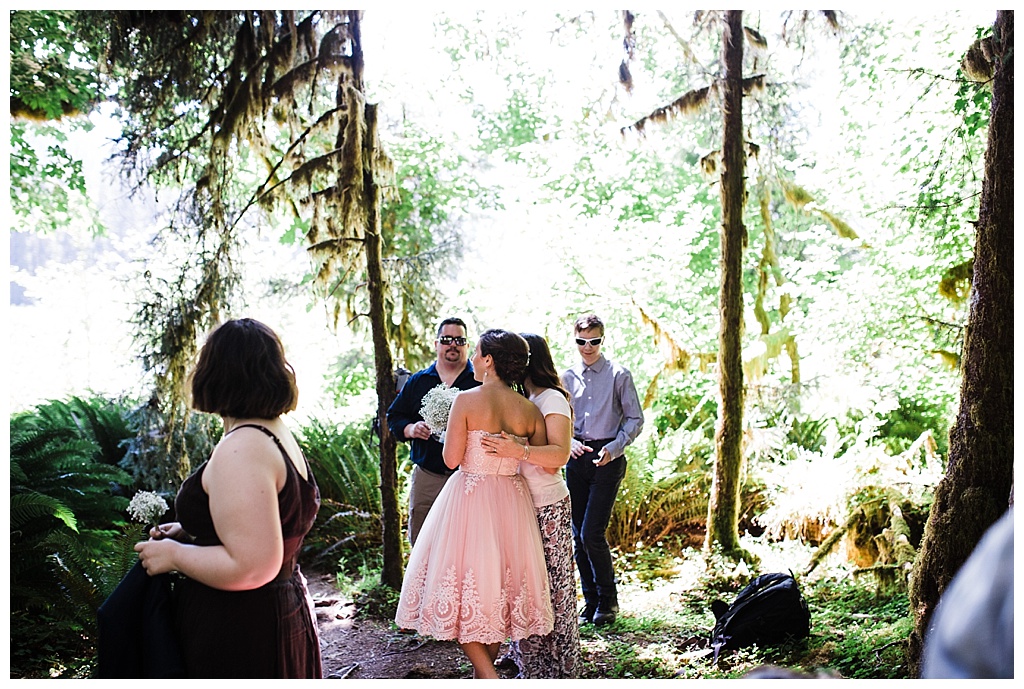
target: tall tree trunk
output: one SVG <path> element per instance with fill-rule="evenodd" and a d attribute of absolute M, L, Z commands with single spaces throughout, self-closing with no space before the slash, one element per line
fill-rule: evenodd
<path fill-rule="evenodd" d="M 741 556 L 738 529 L 740 480 L 742 464 L 743 381 L 741 347 L 742 327 L 742 257 L 746 236 L 743 218 L 745 191 L 742 116 L 742 69 L 743 45 L 742 10 L 726 11 L 726 27 L 724 37 L 725 72 L 723 102 L 724 129 L 723 134 L 721 188 L 722 210 L 721 244 L 720 324 L 718 363 L 720 404 L 715 436 L 716 456 L 712 489 L 709 502 L 705 550 L 709 552 L 715 544 L 728 556 Z"/>
<path fill-rule="evenodd" d="M 381 492 L 383 563 L 381 583 L 400 590 L 402 583 L 402 539 L 398 503 L 397 480 L 396 440 L 389 430 L 386 421 L 386 412 L 396 395 L 392 356 L 387 336 L 385 296 L 385 283 L 382 267 L 380 203 L 381 191 L 374 178 L 374 164 L 378 143 L 376 105 L 366 104 L 365 111 L 367 129 L 364 176 L 364 186 L 369 220 L 364 243 L 367 268 L 369 307 L 374 354 L 378 403 L 377 415 L 380 441 L 379 447 Z"/>
<path fill-rule="evenodd" d="M 402 538 L 398 505 L 396 440 L 387 427 L 386 412 L 396 395 L 392 356 L 388 338 L 385 282 L 382 263 L 380 206 L 382 195 L 376 166 L 382 157 L 379 152 L 377 105 L 365 104 L 362 114 L 352 109 L 351 117 L 363 115 L 366 129 L 362 142 L 363 180 L 363 203 L 366 210 L 366 226 L 363 240 L 366 264 L 370 322 L 374 353 L 377 398 L 378 402 L 377 415 L 380 441 L 379 450 L 383 563 L 381 577 L 381 583 L 399 590 L 402 584 Z M 361 46 L 361 10 L 349 11 L 352 52 L 351 62 L 354 86 L 362 93 L 363 52 Z"/>
<path fill-rule="evenodd" d="M 1013 485 L 1013 141 L 1013 10 L 998 10 L 993 38 L 994 79 L 984 178 L 976 236 L 973 276 L 963 358 L 963 374 L 958 415 L 950 432 L 950 449 L 946 474 L 938 485 L 911 581 L 909 594 L 915 623 L 908 648 L 908 659 L 913 676 L 919 676 L 923 642 L 938 599 L 987 529 L 1007 510 Z"/>

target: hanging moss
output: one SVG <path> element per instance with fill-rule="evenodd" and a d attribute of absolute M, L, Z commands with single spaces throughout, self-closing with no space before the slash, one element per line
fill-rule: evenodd
<path fill-rule="evenodd" d="M 788 203 L 798 210 L 803 210 L 806 205 L 814 201 L 814 198 L 805 190 L 801 187 L 791 182 L 786 181 L 782 181 L 781 186 L 784 197 Z"/>
<path fill-rule="evenodd" d="M 748 44 L 753 48 L 757 50 L 763 51 L 767 50 L 767 40 L 757 31 L 747 26 L 743 26 L 744 32 Z"/>
<path fill-rule="evenodd" d="M 858 234 L 846 222 L 831 212 L 816 207 L 815 211 L 819 213 L 828 223 L 831 226 L 838 236 L 848 239 L 858 239 Z"/>
<path fill-rule="evenodd" d="M 717 87 L 713 85 L 692 90 L 687 92 L 666 106 L 660 107 L 627 127 L 623 127 L 620 131 L 624 135 L 631 130 L 643 134 L 647 125 L 651 123 L 662 125 L 675 117 L 684 116 L 693 116 L 703 111 L 709 106 Z"/>
<path fill-rule="evenodd" d="M 168 182 L 185 190 L 165 234 L 168 239 L 187 237 L 193 252 L 172 279 L 148 275 L 149 295 L 144 297 L 135 319 L 147 369 L 155 371 L 158 389 L 154 398 L 171 424 L 182 424 L 187 415 L 185 387 L 198 344 L 203 335 L 227 313 L 238 278 L 234 264 L 241 237 L 238 230 L 252 207 L 270 214 L 282 209 L 295 215 L 309 214 L 309 239 L 318 286 L 326 293 L 358 263 L 360 230 L 364 225 L 361 99 L 347 71 L 352 68 L 352 14 L 339 10 L 159 11 L 96 12 L 89 16 L 110 34 L 105 69 L 124 77 L 125 126 L 120 140 L 125 169 L 156 183 Z M 242 150 L 264 166 L 267 176 L 255 185 L 241 178 L 237 159 Z M 187 454 L 171 452 L 181 458 L 181 470 L 187 469 Z"/>
<path fill-rule="evenodd" d="M 939 294 L 955 304 L 961 304 L 968 298 L 973 278 L 974 262 L 972 258 L 946 270 L 939 281 L 938 290 Z"/>
<path fill-rule="evenodd" d="M 961 67 L 964 73 L 971 79 L 978 82 L 989 82 L 993 78 L 994 70 L 992 51 L 992 37 L 988 36 L 975 41 L 968 50 L 961 62 Z"/>

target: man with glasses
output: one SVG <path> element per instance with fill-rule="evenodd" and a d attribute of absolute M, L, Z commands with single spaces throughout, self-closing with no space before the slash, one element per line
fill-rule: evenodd
<path fill-rule="evenodd" d="M 586 605 L 580 615 L 579 624 L 592 623 L 598 626 L 614 623 L 619 608 L 614 570 L 606 533 L 619 486 L 626 472 L 625 447 L 634 441 L 641 431 L 644 421 L 641 406 L 630 371 L 606 358 L 601 352 L 604 336 L 604 324 L 598 316 L 591 314 L 581 318 L 574 324 L 575 341 L 581 356 L 580 362 L 562 374 L 562 382 L 569 392 L 574 412 L 574 434 L 570 459 L 566 467 L 566 481 L 570 494 L 576 562 Z"/>
<path fill-rule="evenodd" d="M 397 439 L 411 441 L 410 458 L 414 465 L 410 480 L 408 529 L 410 544 L 414 544 L 428 512 L 452 472 L 443 461 L 443 444 L 432 436 L 429 428 L 420 413 L 424 396 L 440 384 L 466 390 L 481 384 L 474 379 L 472 365 L 469 361 L 469 350 L 466 325 L 460 318 L 446 318 L 440 324 L 435 341 L 436 361 L 426 368 L 410 376 L 387 412 L 388 428 Z"/>

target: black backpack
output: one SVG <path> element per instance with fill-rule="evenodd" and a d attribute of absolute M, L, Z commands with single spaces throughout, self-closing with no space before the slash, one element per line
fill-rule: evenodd
<path fill-rule="evenodd" d="M 789 638 L 804 638 L 810 634 L 810 613 L 792 574 L 772 573 L 759 576 L 742 589 L 730 606 L 718 599 L 711 603 L 711 607 L 717 621 L 711 633 L 711 644 L 714 650 L 714 663 L 722 649 L 736 649 L 755 644 L 764 646 L 780 643 Z"/>

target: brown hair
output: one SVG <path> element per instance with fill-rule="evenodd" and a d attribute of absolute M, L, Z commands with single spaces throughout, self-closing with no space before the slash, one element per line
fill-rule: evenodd
<path fill-rule="evenodd" d="M 560 378 L 555 368 L 549 348 L 545 339 L 539 335 L 531 333 L 520 333 L 529 346 L 530 354 L 525 373 L 524 380 L 528 379 L 535 387 L 556 389 L 569 399 L 569 393 L 563 386 Z"/>
<path fill-rule="evenodd" d="M 525 339 L 516 333 L 498 329 L 490 329 L 480 335 L 479 342 L 481 355 L 492 356 L 494 361 L 495 373 L 507 384 L 517 390 L 521 390 L 525 376 L 527 364 L 530 356 L 530 349 Z"/>
<path fill-rule="evenodd" d="M 283 345 L 274 331 L 264 324 L 253 319 L 245 318 L 225 322 L 210 334 L 200 353 L 191 381 L 192 405 L 196 410 L 230 417 L 272 419 L 296 408 L 298 397 L 294 371 L 285 358 Z"/>
<path fill-rule="evenodd" d="M 574 333 L 579 333 L 580 331 L 595 328 L 599 328 L 602 337 L 604 334 L 605 330 L 603 321 L 596 314 L 589 314 L 579 318 L 576 322 L 574 328 Z"/>

